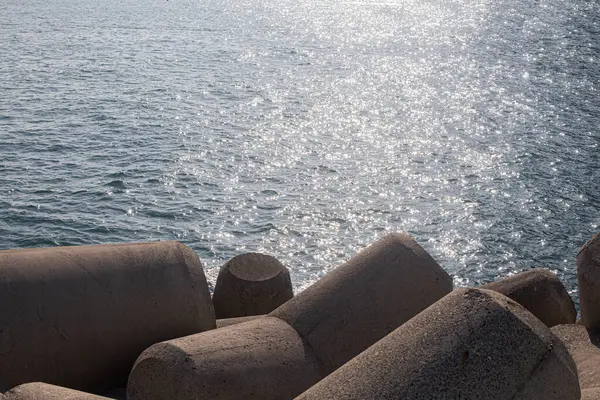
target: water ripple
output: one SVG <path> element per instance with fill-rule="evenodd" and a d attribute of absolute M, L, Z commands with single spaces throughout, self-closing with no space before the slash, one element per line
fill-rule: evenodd
<path fill-rule="evenodd" d="M 400 0 L 382 2 L 340 1 L 158 1 L 83 3 L 6 0 L 0 4 L 0 82 L 0 248 L 31 247 L 126 241 L 178 239 L 198 251 L 213 282 L 219 265 L 242 251 L 261 251 L 275 255 L 290 267 L 298 291 L 387 231 L 409 230 L 462 285 L 478 284 L 535 266 L 555 270 L 571 291 L 576 292 L 575 253 L 582 243 L 600 229 L 600 194 L 594 183 L 600 179 L 598 76 L 600 6 L 593 2 L 430 1 Z"/>

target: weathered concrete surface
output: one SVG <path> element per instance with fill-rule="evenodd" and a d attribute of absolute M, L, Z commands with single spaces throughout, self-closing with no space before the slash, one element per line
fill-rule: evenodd
<path fill-rule="evenodd" d="M 319 363 L 312 352 L 304 343 L 296 331 L 285 322 L 273 317 L 263 317 L 251 321 L 157 344 L 144 351 L 137 361 L 130 375 L 127 390 L 128 400 L 202 400 L 217 399 L 221 400 L 246 399 L 268 400 L 291 399 L 320 379 L 322 375 Z"/>
<path fill-rule="evenodd" d="M 112 400 L 109 398 L 100 396 L 75 390 L 40 382 L 33 382 L 20 385 L 7 392 L 3 398 L 3 400 Z"/>
<path fill-rule="evenodd" d="M 255 316 L 239 317 L 235 318 L 217 319 L 216 321 L 216 325 L 217 329 L 226 327 L 228 326 L 237 324 L 250 321 L 253 320 L 264 317 L 266 315 L 253 315 Z"/>
<path fill-rule="evenodd" d="M 579 377 L 580 387 L 583 389 L 596 388 L 600 388 L 600 335 L 587 330 L 583 325 L 574 324 L 572 325 L 557 325 L 550 330 L 564 343 L 576 364 Z"/>
<path fill-rule="evenodd" d="M 581 393 L 581 400 L 600 400 L 600 388 L 594 388 L 590 389 L 583 389 Z"/>
<path fill-rule="evenodd" d="M 258 253 L 246 253 L 233 258 L 221 267 L 215 286 L 213 297 L 216 318 L 221 319 L 267 314 L 294 296 L 289 272 L 287 268 L 274 257 Z"/>
<path fill-rule="evenodd" d="M 576 322 L 577 312 L 572 300 L 564 286 L 554 273 L 546 269 L 538 268 L 511 276 L 482 286 L 479 288 L 493 290 L 499 292 L 519 303 L 528 310 L 549 327 L 560 324 L 572 324 Z"/>
<path fill-rule="evenodd" d="M 380 400 L 403 399 L 429 399 L 560 400 L 576 400 L 581 397 L 575 365 L 563 344 L 550 331 L 545 325 L 517 303 L 497 292 L 479 289 L 458 289 L 422 312 L 298 397 L 303 400 L 320 399 L 376 399 Z"/>
<path fill-rule="evenodd" d="M 452 279 L 414 239 L 405 233 L 394 233 L 386 236 L 373 244 L 271 313 L 271 315 L 280 318 L 292 325 L 307 342 L 324 365 L 326 372 L 330 373 L 436 301 L 451 291 L 453 286 Z"/>
<path fill-rule="evenodd" d="M 123 244 L 0 251 L 0 354 L 0 381 L 10 388 L 26 382 L 41 381 L 97 393 L 119 386 L 125 386 L 130 369 L 141 352 L 154 343 L 210 329 L 215 327 L 214 313 L 204 273 L 198 257 L 191 249 L 177 242 Z"/>
<path fill-rule="evenodd" d="M 583 245 L 577 256 L 577 261 L 578 283 L 580 304 L 581 318 L 584 325 L 594 332 L 600 332 L 600 232 Z"/>

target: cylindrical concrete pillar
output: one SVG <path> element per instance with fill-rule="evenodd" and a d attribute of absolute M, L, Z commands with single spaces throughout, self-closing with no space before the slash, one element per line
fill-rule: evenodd
<path fill-rule="evenodd" d="M 329 373 L 343 364 L 451 291 L 453 287 L 452 279 L 410 235 L 394 233 L 386 236 L 373 244 L 271 313 L 294 327 L 313 349 Z"/>
<path fill-rule="evenodd" d="M 214 312 L 202 266 L 196 254 L 188 247 L 176 242 L 145 243 L 10 250 L 0 252 L 0 381 L 4 386 L 13 387 L 25 382 L 40 381 L 98 393 L 111 388 L 125 385 L 130 369 L 141 352 L 154 343 L 215 328 Z"/>
<path fill-rule="evenodd" d="M 582 246 L 577 256 L 577 268 L 581 318 L 584 325 L 589 329 L 600 334 L 600 232 Z"/>
<path fill-rule="evenodd" d="M 575 364 L 562 343 L 552 334 L 548 328 L 519 304 L 496 292 L 478 289 L 458 289 L 422 312 L 299 396 L 298 400 L 327 399 L 343 400 L 372 399 L 386 400 L 405 399 L 457 399 L 468 400 L 483 399 L 506 400 L 579 400 L 580 392 Z"/>
<path fill-rule="evenodd" d="M 322 375 L 318 361 L 293 328 L 281 320 L 271 317 L 263 317 L 251 321 L 157 344 L 144 351 L 137 361 L 130 375 L 127 390 L 127 400 L 207 400 L 214 399 L 225 400 L 256 399 L 283 400 L 292 398 L 319 380 Z"/>
<path fill-rule="evenodd" d="M 5 400 L 112 400 L 109 398 L 100 396 L 75 390 L 49 384 L 40 382 L 33 382 L 20 385 L 7 392 L 2 399 Z"/>
<path fill-rule="evenodd" d="M 554 273 L 546 269 L 540 268 L 529 270 L 482 286 L 479 288 L 492 290 L 501 293 L 519 303 L 549 327 L 561 324 L 574 324 L 576 320 L 577 314 L 574 304 L 566 289 Z"/>
<path fill-rule="evenodd" d="M 270 312 L 294 296 L 289 272 L 285 266 L 274 257 L 258 253 L 246 253 L 233 258 L 221 267 L 215 286 L 213 297 L 216 318 L 221 319 L 266 314 Z"/>

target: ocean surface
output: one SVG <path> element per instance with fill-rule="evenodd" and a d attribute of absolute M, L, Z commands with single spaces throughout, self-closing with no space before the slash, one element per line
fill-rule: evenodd
<path fill-rule="evenodd" d="M 0 0 L 0 249 L 177 239 L 195 249 L 213 283 L 221 264 L 239 253 L 255 251 L 275 255 L 290 268 L 297 292 L 389 231 L 409 231 L 455 279 L 456 286 L 474 285 L 538 266 L 555 270 L 576 299 L 575 257 L 580 246 L 600 229 L 600 3 L 589 0 L 404 0 L 382 1 L 318 0 Z"/>

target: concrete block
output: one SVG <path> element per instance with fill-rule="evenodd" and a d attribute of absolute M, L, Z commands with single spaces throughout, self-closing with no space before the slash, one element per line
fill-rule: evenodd
<path fill-rule="evenodd" d="M 215 328 L 214 312 L 204 273 L 198 257 L 191 249 L 177 242 L 144 243 L 28 249 L 0 251 L 0 383 L 12 387 L 27 382 L 41 381 L 77 389 L 100 393 L 113 387 L 125 386 L 130 369 L 141 352 L 154 343 Z"/>
<path fill-rule="evenodd" d="M 319 399 L 353 400 L 364 399 L 455 399 L 468 400 L 483 399 L 506 400 L 513 399 L 576 400 L 581 397 L 575 364 L 564 346 L 543 323 L 517 303 L 497 292 L 480 289 L 458 289 L 425 310 L 296 398 L 304 400 Z"/>
<path fill-rule="evenodd" d="M 234 257 L 221 267 L 215 286 L 213 297 L 216 318 L 220 319 L 267 314 L 294 296 L 289 272 L 285 266 L 274 257 L 258 253 L 248 253 Z"/>
<path fill-rule="evenodd" d="M 100 396 L 75 390 L 49 384 L 40 382 L 33 382 L 20 385 L 5 393 L 3 400 L 112 400 L 109 398 Z"/>
<path fill-rule="evenodd" d="M 217 399 L 221 400 L 246 399 L 268 400 L 290 399 L 319 380 L 322 376 L 317 359 L 295 330 L 283 321 L 272 317 L 264 317 L 255 320 L 157 344 L 144 351 L 136 362 L 130 375 L 127 390 L 127 400 L 202 400 Z"/>
<path fill-rule="evenodd" d="M 581 317 L 584 325 L 594 332 L 600 332 L 600 232 L 583 245 L 577 256 L 577 269 Z"/>
<path fill-rule="evenodd" d="M 573 302 L 566 289 L 554 273 L 546 269 L 538 268 L 511 276 L 498 281 L 481 286 L 480 288 L 485 289 L 494 290 L 512 299 L 520 304 L 528 310 L 549 327 L 560 324 L 572 324 L 576 322 L 577 312 Z"/>
<path fill-rule="evenodd" d="M 232 325 L 250 321 L 255 319 L 264 317 L 266 315 L 253 315 L 255 316 L 239 317 L 235 318 L 217 319 L 216 321 L 216 325 L 217 329 Z"/>
<path fill-rule="evenodd" d="M 600 335 L 587 330 L 585 326 L 575 324 L 573 325 L 557 325 L 550 330 L 562 341 L 568 350 L 576 364 L 579 378 L 580 387 L 583 389 L 600 388 Z"/>
<path fill-rule="evenodd" d="M 436 301 L 451 291 L 453 286 L 452 279 L 414 239 L 405 233 L 394 233 L 386 236 L 367 248 L 277 309 L 270 314 L 289 323 L 307 342 L 324 365 L 326 373 L 330 373 Z"/>

